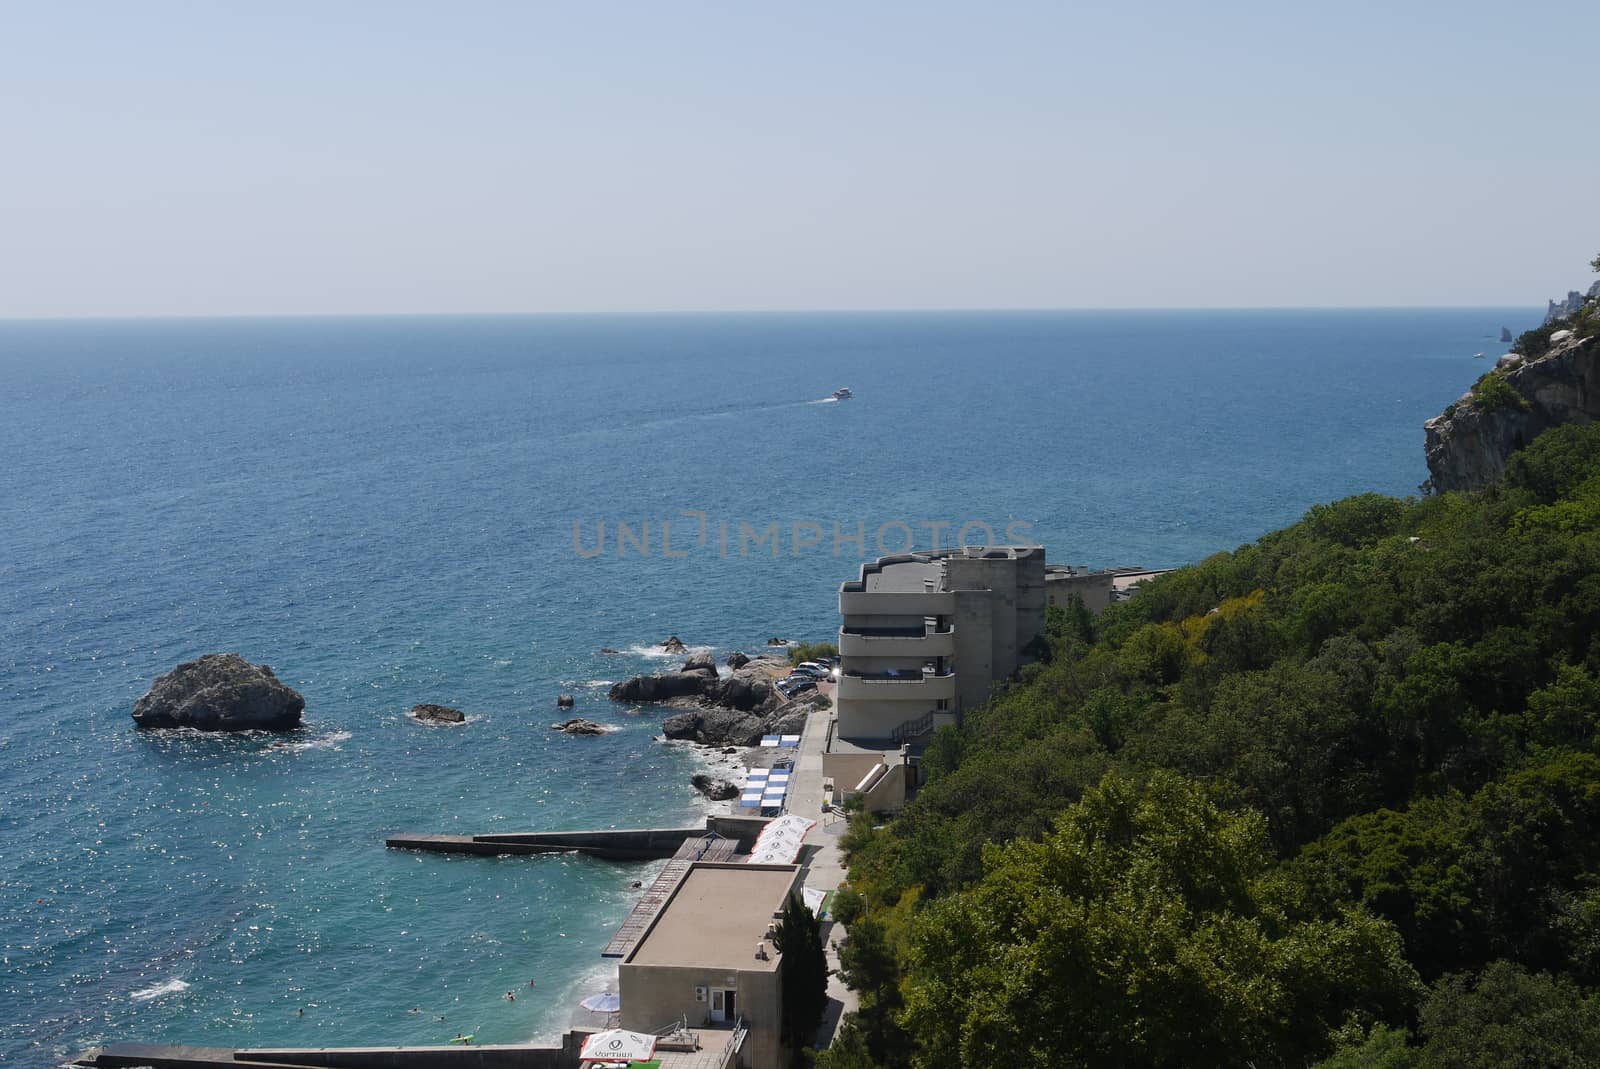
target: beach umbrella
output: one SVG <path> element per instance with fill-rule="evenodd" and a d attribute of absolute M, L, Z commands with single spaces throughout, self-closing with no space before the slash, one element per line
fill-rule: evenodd
<path fill-rule="evenodd" d="M 587 997 L 581 1000 L 579 1004 L 583 1009 L 604 1013 L 614 1013 L 620 1011 L 620 995 L 610 992 L 602 992 Z"/>
<path fill-rule="evenodd" d="M 657 1036 L 621 1029 L 612 1029 L 591 1034 L 585 1039 L 580 1054 L 580 1061 L 647 1061 L 653 1056 Z"/>

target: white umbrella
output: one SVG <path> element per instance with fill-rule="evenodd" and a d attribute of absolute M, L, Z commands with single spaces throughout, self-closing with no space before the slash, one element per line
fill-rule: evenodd
<path fill-rule="evenodd" d="M 653 1056 L 657 1036 L 620 1029 L 612 1029 L 592 1034 L 585 1039 L 580 1054 L 580 1061 L 647 1061 Z"/>
<path fill-rule="evenodd" d="M 620 995 L 609 992 L 602 992 L 587 997 L 581 1000 L 579 1004 L 582 1008 L 597 1012 L 614 1013 L 620 1010 Z"/>

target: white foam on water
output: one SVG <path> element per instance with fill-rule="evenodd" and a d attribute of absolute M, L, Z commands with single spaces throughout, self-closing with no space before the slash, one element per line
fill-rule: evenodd
<path fill-rule="evenodd" d="M 147 988 L 131 992 L 129 997 L 136 1001 L 147 1001 L 169 995 L 182 993 L 190 989 L 190 984 L 180 979 L 173 979 L 163 983 Z"/>
<path fill-rule="evenodd" d="M 352 733 L 348 731 L 336 731 L 309 740 L 290 743 L 284 748 L 296 752 L 325 749 L 337 749 L 340 743 L 347 741 L 352 737 Z"/>
<path fill-rule="evenodd" d="M 636 645 L 625 648 L 624 652 L 635 656 L 668 660 L 682 660 L 694 654 L 711 653 L 716 648 L 712 646 L 686 646 L 682 652 L 670 652 L 663 649 L 658 645 L 648 646 Z"/>

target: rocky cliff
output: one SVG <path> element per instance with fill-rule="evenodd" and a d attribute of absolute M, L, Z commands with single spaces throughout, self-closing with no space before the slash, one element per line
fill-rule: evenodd
<path fill-rule="evenodd" d="M 1502 360 L 1495 373 L 1515 394 L 1498 391 L 1492 395 L 1476 387 L 1425 425 L 1425 451 L 1430 474 L 1429 486 L 1436 492 L 1481 489 L 1499 478 L 1510 455 L 1548 428 L 1568 422 L 1587 423 L 1600 418 L 1600 360 L 1596 338 L 1561 337 L 1558 333 L 1550 339 L 1555 343 L 1544 355 L 1525 361 L 1513 354 Z"/>

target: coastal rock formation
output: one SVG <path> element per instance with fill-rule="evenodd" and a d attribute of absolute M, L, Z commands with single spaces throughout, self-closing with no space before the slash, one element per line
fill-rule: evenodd
<path fill-rule="evenodd" d="M 737 797 L 740 792 L 739 787 L 730 781 L 725 779 L 714 777 L 706 773 L 696 773 L 691 776 L 691 783 L 697 791 L 714 801 L 724 801 Z"/>
<path fill-rule="evenodd" d="M 726 665 L 732 669 L 739 669 L 750 663 L 750 658 L 742 652 L 734 651 L 728 655 L 725 661 Z"/>
<path fill-rule="evenodd" d="M 573 708 L 575 704 L 575 700 L 573 695 L 564 693 L 558 696 L 557 702 L 558 708 L 565 709 Z"/>
<path fill-rule="evenodd" d="M 812 710 L 825 708 L 830 704 L 824 696 L 817 695 L 808 700 L 792 702 L 763 713 L 743 711 L 722 706 L 698 706 L 669 716 L 663 722 L 663 734 L 669 739 L 690 741 L 720 747 L 756 747 L 764 735 L 798 734 L 803 732 L 807 717 Z"/>
<path fill-rule="evenodd" d="M 1503 343 L 1510 343 L 1513 339 L 1510 331 L 1508 327 L 1502 326 L 1499 340 Z"/>
<path fill-rule="evenodd" d="M 583 718 L 575 718 L 565 722 L 552 724 L 550 729 L 573 735 L 595 736 L 605 734 L 606 730 L 602 725 Z"/>
<path fill-rule="evenodd" d="M 691 655 L 685 662 L 680 671 L 685 672 L 705 672 L 714 677 L 717 673 L 717 667 L 713 656 L 709 653 L 697 653 Z"/>
<path fill-rule="evenodd" d="M 191 727 L 203 730 L 227 731 L 248 730 L 289 730 L 299 726 L 305 702 L 301 695 L 278 680 L 268 665 L 252 665 L 237 653 L 203 655 L 198 660 L 181 664 L 155 681 L 149 692 L 137 701 L 131 714 L 139 727 Z"/>
<path fill-rule="evenodd" d="M 690 741 L 710 745 L 724 746 L 729 744 L 746 747 L 758 745 L 765 730 L 765 719 L 757 715 L 719 707 L 707 707 L 683 712 L 667 717 L 663 722 L 663 734 L 669 739 Z"/>
<path fill-rule="evenodd" d="M 725 679 L 716 679 L 705 691 L 706 698 L 716 704 L 746 712 L 763 712 L 777 704 L 779 697 L 768 674 L 759 667 L 747 666 L 737 670 Z"/>
<path fill-rule="evenodd" d="M 597 652 L 602 655 L 616 655 L 620 653 L 619 650 L 607 647 L 603 647 Z"/>
<path fill-rule="evenodd" d="M 465 715 L 461 710 L 436 704 L 429 704 L 425 703 L 414 706 L 409 710 L 408 715 L 420 721 L 426 721 L 444 723 L 464 723 Z"/>
<path fill-rule="evenodd" d="M 1569 337 L 1542 356 L 1497 373 L 1515 390 L 1525 404 L 1504 404 L 1488 409 L 1469 393 L 1425 425 L 1425 449 L 1432 490 L 1439 491 L 1482 489 L 1500 477 L 1509 456 L 1548 428 L 1569 422 L 1588 423 L 1600 417 L 1600 360 L 1594 338 L 1574 340 Z"/>
<path fill-rule="evenodd" d="M 1581 310 L 1585 301 L 1585 296 L 1581 291 L 1574 290 L 1568 292 L 1565 300 L 1560 302 L 1554 301 L 1548 301 L 1547 312 L 1542 325 L 1547 325 L 1555 321 L 1574 315 Z"/>
<path fill-rule="evenodd" d="M 699 695 L 705 692 L 708 683 L 715 678 L 703 672 L 676 672 L 634 677 L 612 686 L 608 694 L 612 700 L 626 702 L 657 702 L 673 698 Z"/>
<path fill-rule="evenodd" d="M 664 652 L 677 654 L 685 652 L 687 647 L 677 635 L 671 635 L 660 645 Z"/>

